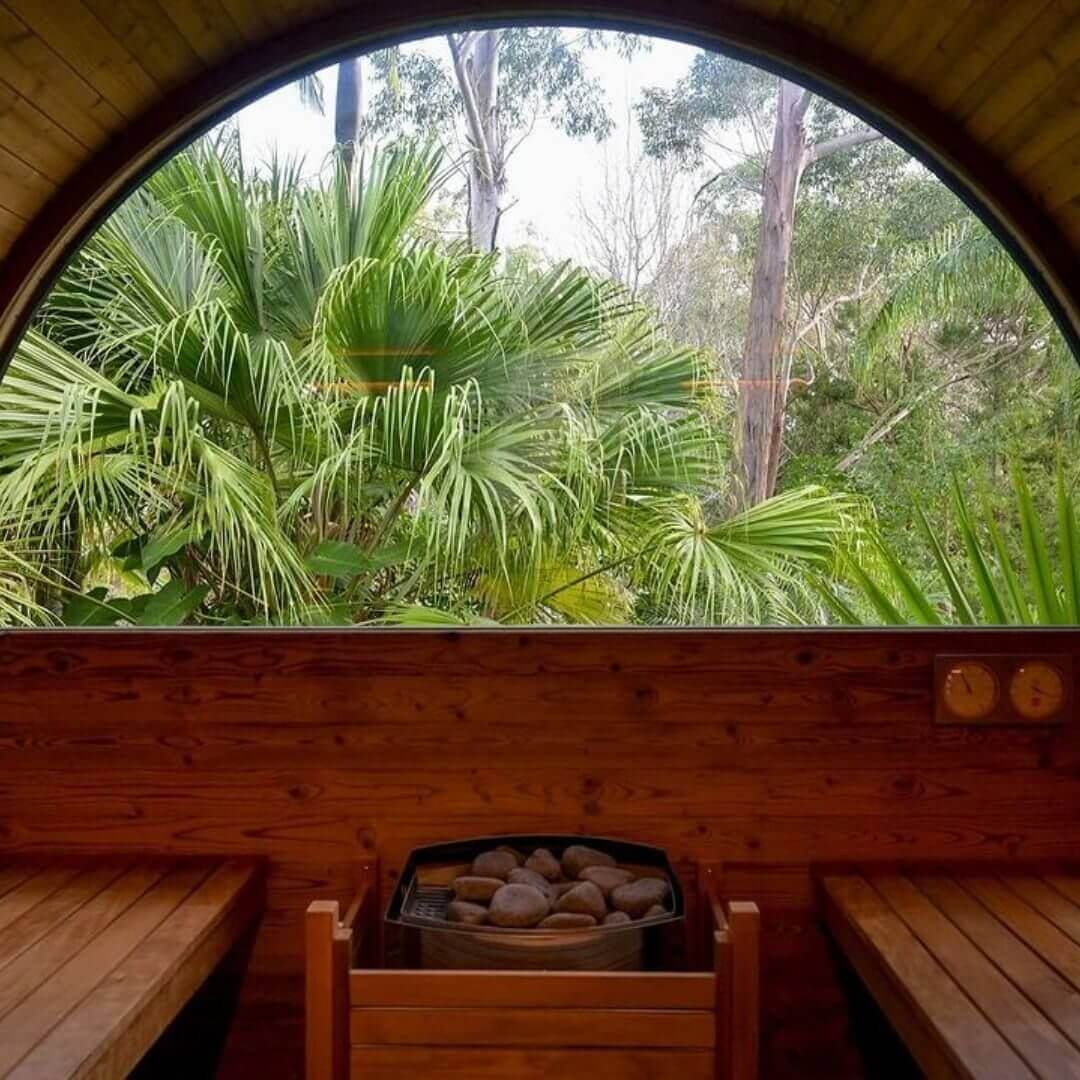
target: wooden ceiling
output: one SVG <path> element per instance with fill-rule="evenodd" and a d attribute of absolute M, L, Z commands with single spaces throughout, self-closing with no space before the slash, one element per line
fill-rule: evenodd
<path fill-rule="evenodd" d="M 0 0 L 0 312 L 0 352 L 8 346 L 57 268 L 93 223 L 144 171 L 208 121 L 261 90 L 344 48 L 477 15 L 615 20 L 745 51 L 773 64 L 787 65 L 853 101 L 938 162 L 998 221 L 1030 266 L 1073 338 L 1080 327 L 1080 285 L 1076 271 L 1080 240 L 1080 0 L 693 0 L 511 0 L 498 6 L 482 0 L 399 0 L 395 3 L 347 0 Z"/>

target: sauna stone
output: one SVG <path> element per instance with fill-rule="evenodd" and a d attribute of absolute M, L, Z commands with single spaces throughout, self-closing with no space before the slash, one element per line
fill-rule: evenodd
<path fill-rule="evenodd" d="M 553 884 L 546 878 L 534 870 L 524 867 L 520 867 L 510 871 L 507 879 L 509 883 L 529 885 L 537 889 L 547 897 L 550 903 L 554 902 L 559 894 Z M 497 882 L 499 886 L 503 882 Z"/>
<path fill-rule="evenodd" d="M 569 879 L 577 879 L 585 868 L 592 866 L 601 866 L 614 867 L 617 863 L 612 856 L 584 845 L 571 845 L 565 849 L 562 858 L 561 866 L 563 874 Z"/>
<path fill-rule="evenodd" d="M 558 899 L 555 906 L 558 913 L 574 913 L 587 914 L 598 920 L 602 919 L 607 913 L 607 906 L 602 892 L 599 887 L 591 882 L 584 881 L 577 884 Z"/>
<path fill-rule="evenodd" d="M 482 925 L 488 921 L 488 910 L 479 904 L 460 900 L 454 900 L 447 907 L 447 921 L 472 925 Z"/>
<path fill-rule="evenodd" d="M 475 857 L 470 870 L 459 875 L 452 882 L 454 898 L 446 918 L 451 922 L 519 929 L 542 927 L 550 930 L 624 925 L 667 917 L 671 886 L 666 879 L 649 875 L 639 878 L 633 870 L 619 866 L 610 855 L 581 843 L 568 846 L 560 858 L 544 847 L 526 853 L 506 844 L 483 852 Z"/>
<path fill-rule="evenodd" d="M 510 871 L 518 867 L 517 859 L 512 852 L 504 850 L 491 850 L 480 854 L 474 859 L 471 870 L 471 876 L 478 877 L 497 878 L 506 881 Z"/>
<path fill-rule="evenodd" d="M 492 898 L 488 912 L 489 921 L 494 925 L 503 927 L 526 928 L 535 926 L 549 914 L 550 907 L 547 897 L 537 889 L 529 885 L 521 884 L 506 884 L 499 889 Z"/>
<path fill-rule="evenodd" d="M 544 848 L 537 848 L 524 863 L 525 868 L 541 875 L 549 882 L 558 881 L 562 875 L 562 869 L 559 862 L 551 852 Z"/>
<path fill-rule="evenodd" d="M 499 878 L 468 876 L 460 876 L 453 881 L 453 891 L 457 900 L 484 903 L 489 902 L 499 888 L 505 883 Z"/>
<path fill-rule="evenodd" d="M 616 910 L 624 911 L 633 918 L 641 918 L 654 906 L 661 905 L 666 901 L 670 888 L 667 882 L 658 878 L 641 878 L 641 879 L 619 886 L 613 890 L 610 897 L 612 905 Z"/>
<path fill-rule="evenodd" d="M 596 885 L 606 897 L 617 887 L 628 883 L 635 879 L 631 872 L 616 867 L 598 866 L 589 866 L 582 870 L 579 875 L 581 880 L 591 882 Z"/>
<path fill-rule="evenodd" d="M 573 912 L 557 912 L 546 917 L 538 926 L 542 929 L 568 929 L 592 927 L 597 925 L 597 921 L 592 915 Z"/>

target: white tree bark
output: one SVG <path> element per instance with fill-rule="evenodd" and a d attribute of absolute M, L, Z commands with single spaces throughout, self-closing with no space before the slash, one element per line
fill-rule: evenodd
<path fill-rule="evenodd" d="M 501 208 L 500 201 L 505 185 L 505 150 L 498 123 L 498 93 L 500 30 L 485 30 L 458 37 L 449 34 L 448 42 L 463 103 L 470 144 L 468 171 L 469 208 L 467 221 L 470 246 L 479 251 L 488 252 L 495 248 Z"/>

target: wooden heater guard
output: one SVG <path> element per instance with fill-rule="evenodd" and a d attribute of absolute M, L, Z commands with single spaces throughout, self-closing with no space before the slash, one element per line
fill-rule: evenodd
<path fill-rule="evenodd" d="M 357 895 L 342 917 L 337 901 L 314 901 L 306 913 L 306 1080 L 386 1080 L 433 1075 L 474 1080 L 598 1080 L 648 1076 L 652 1080 L 753 1080 L 758 1073 L 760 924 L 755 903 L 722 901 L 716 891 L 717 867 L 699 867 L 703 931 L 714 961 L 711 972 L 430 971 L 382 968 L 377 864 L 359 866 Z"/>

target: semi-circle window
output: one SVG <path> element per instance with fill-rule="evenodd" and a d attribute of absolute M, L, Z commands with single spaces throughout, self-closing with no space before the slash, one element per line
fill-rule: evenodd
<path fill-rule="evenodd" d="M 664 40 L 593 30 L 519 26 L 463 30 L 356 57 L 260 99 L 159 169 L 95 233 L 50 292 L 0 384 L 0 622 L 11 625 L 678 625 L 1080 622 L 1080 535 L 1075 504 L 1080 386 L 1076 363 L 1026 277 L 983 224 L 933 174 L 864 122 L 795 83 L 724 56 Z"/>

